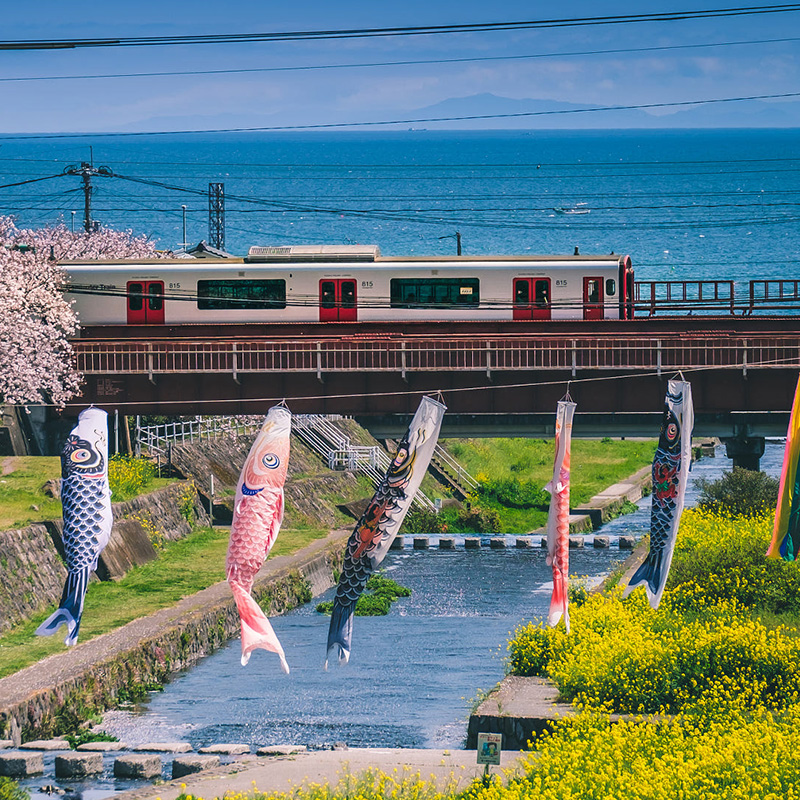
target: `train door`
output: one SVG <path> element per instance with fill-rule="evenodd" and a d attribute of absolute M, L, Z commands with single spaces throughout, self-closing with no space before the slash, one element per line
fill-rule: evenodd
<path fill-rule="evenodd" d="M 583 320 L 599 320 L 604 318 L 603 299 L 603 281 L 602 277 L 583 277 Z"/>
<path fill-rule="evenodd" d="M 356 283 L 354 279 L 324 279 L 319 281 L 319 321 L 357 321 L 357 304 Z"/>
<path fill-rule="evenodd" d="M 164 303 L 164 281 L 128 281 L 127 286 L 127 324 L 164 324 L 165 320 Z"/>
<path fill-rule="evenodd" d="M 513 285 L 513 320 L 551 320 L 551 301 L 550 278 L 515 278 Z"/>

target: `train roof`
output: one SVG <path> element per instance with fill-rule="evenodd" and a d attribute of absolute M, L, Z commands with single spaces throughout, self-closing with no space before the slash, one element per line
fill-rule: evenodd
<path fill-rule="evenodd" d="M 336 263 L 343 264 L 372 263 L 378 265 L 388 265 L 401 263 L 418 264 L 429 263 L 450 264 L 495 262 L 502 263 L 550 263 L 554 262 L 571 263 L 599 262 L 620 263 L 629 257 L 623 254 L 593 255 L 572 254 L 568 255 L 454 255 L 414 256 L 381 256 L 378 246 L 350 245 L 305 245 L 281 247 L 252 247 L 246 257 L 232 257 L 220 259 L 206 257 L 202 259 L 202 267 L 217 265 L 229 267 L 239 264 L 305 264 Z M 82 259 L 58 262 L 63 266 L 78 266 L 101 265 L 109 266 L 150 265 L 163 265 L 190 267 L 198 264 L 196 259 L 181 257 L 177 258 L 126 259 Z"/>

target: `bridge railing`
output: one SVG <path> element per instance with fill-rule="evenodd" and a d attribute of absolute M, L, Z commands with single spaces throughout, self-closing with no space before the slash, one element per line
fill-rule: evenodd
<path fill-rule="evenodd" d="M 375 341 L 328 339 L 288 341 L 284 340 L 229 341 L 221 340 L 202 342 L 182 340 L 143 342 L 129 341 L 75 341 L 74 346 L 78 370 L 88 375 L 146 375 L 155 383 L 159 374 L 228 373 L 235 377 L 240 373 L 269 373 L 292 372 L 315 373 L 321 381 L 325 373 L 392 371 L 402 373 L 432 371 L 483 371 L 489 376 L 496 370 L 548 370 L 576 372 L 580 370 L 653 371 L 688 369 L 702 367 L 737 368 L 780 368 L 800 364 L 800 338 L 796 335 L 727 335 L 703 334 L 694 336 L 517 336 L 492 336 L 479 339 L 464 337 L 411 337 L 403 341 L 382 339 Z"/>
<path fill-rule="evenodd" d="M 638 316 L 701 314 L 751 315 L 756 312 L 800 313 L 800 280 L 792 279 L 751 280 L 747 283 L 730 280 L 641 281 L 634 283 L 634 302 L 635 312 Z"/>

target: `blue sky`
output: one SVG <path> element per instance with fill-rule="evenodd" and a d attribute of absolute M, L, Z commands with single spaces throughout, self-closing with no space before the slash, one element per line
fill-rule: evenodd
<path fill-rule="evenodd" d="M 544 58 L 273 72 L 68 80 L 0 81 L 3 132 L 39 131 L 164 130 L 284 124 L 304 124 L 402 118 L 452 98 L 489 94 L 521 100 L 529 99 L 604 105 L 637 104 L 800 91 L 800 41 L 597 55 L 567 55 L 572 52 L 694 45 L 800 37 L 800 12 L 769 15 L 656 23 L 334 41 L 0 52 L 0 76 L 4 79 L 167 71 L 249 70 L 405 60 L 484 58 L 540 55 Z M 400 3 L 306 0 L 294 2 L 139 0 L 135 3 L 39 0 L 27 3 L 3 3 L 2 40 L 150 36 L 449 24 L 721 8 L 738 4 L 697 0 L 650 2 L 583 0 L 567 3 L 404 0 Z"/>

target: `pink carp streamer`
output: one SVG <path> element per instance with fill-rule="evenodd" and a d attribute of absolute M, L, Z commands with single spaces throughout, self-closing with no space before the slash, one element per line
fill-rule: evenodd
<path fill-rule="evenodd" d="M 268 619 L 250 594 L 256 575 L 263 565 L 277 537 L 283 517 L 284 507 L 283 489 L 287 472 L 290 446 L 291 414 L 285 407 L 275 406 L 269 410 L 267 417 L 249 452 L 238 483 L 226 563 L 226 575 L 236 602 L 241 621 L 242 654 L 241 663 L 246 665 L 253 650 L 260 648 L 274 652 L 279 656 L 282 670 L 288 674 L 289 668 L 281 645 Z"/>
<path fill-rule="evenodd" d="M 558 402 L 555 433 L 555 453 L 553 479 L 544 487 L 551 495 L 547 527 L 548 565 L 552 566 L 553 578 L 553 589 L 548 617 L 548 624 L 553 627 L 557 625 L 562 616 L 568 633 L 570 629 L 568 609 L 569 538 L 570 486 L 570 466 L 572 422 L 576 406 L 574 402 L 565 399 Z"/>
<path fill-rule="evenodd" d="M 798 379 L 787 435 L 772 541 L 767 552 L 768 557 L 776 558 L 780 557 L 788 561 L 798 560 L 798 549 L 800 549 L 800 379 Z"/>

